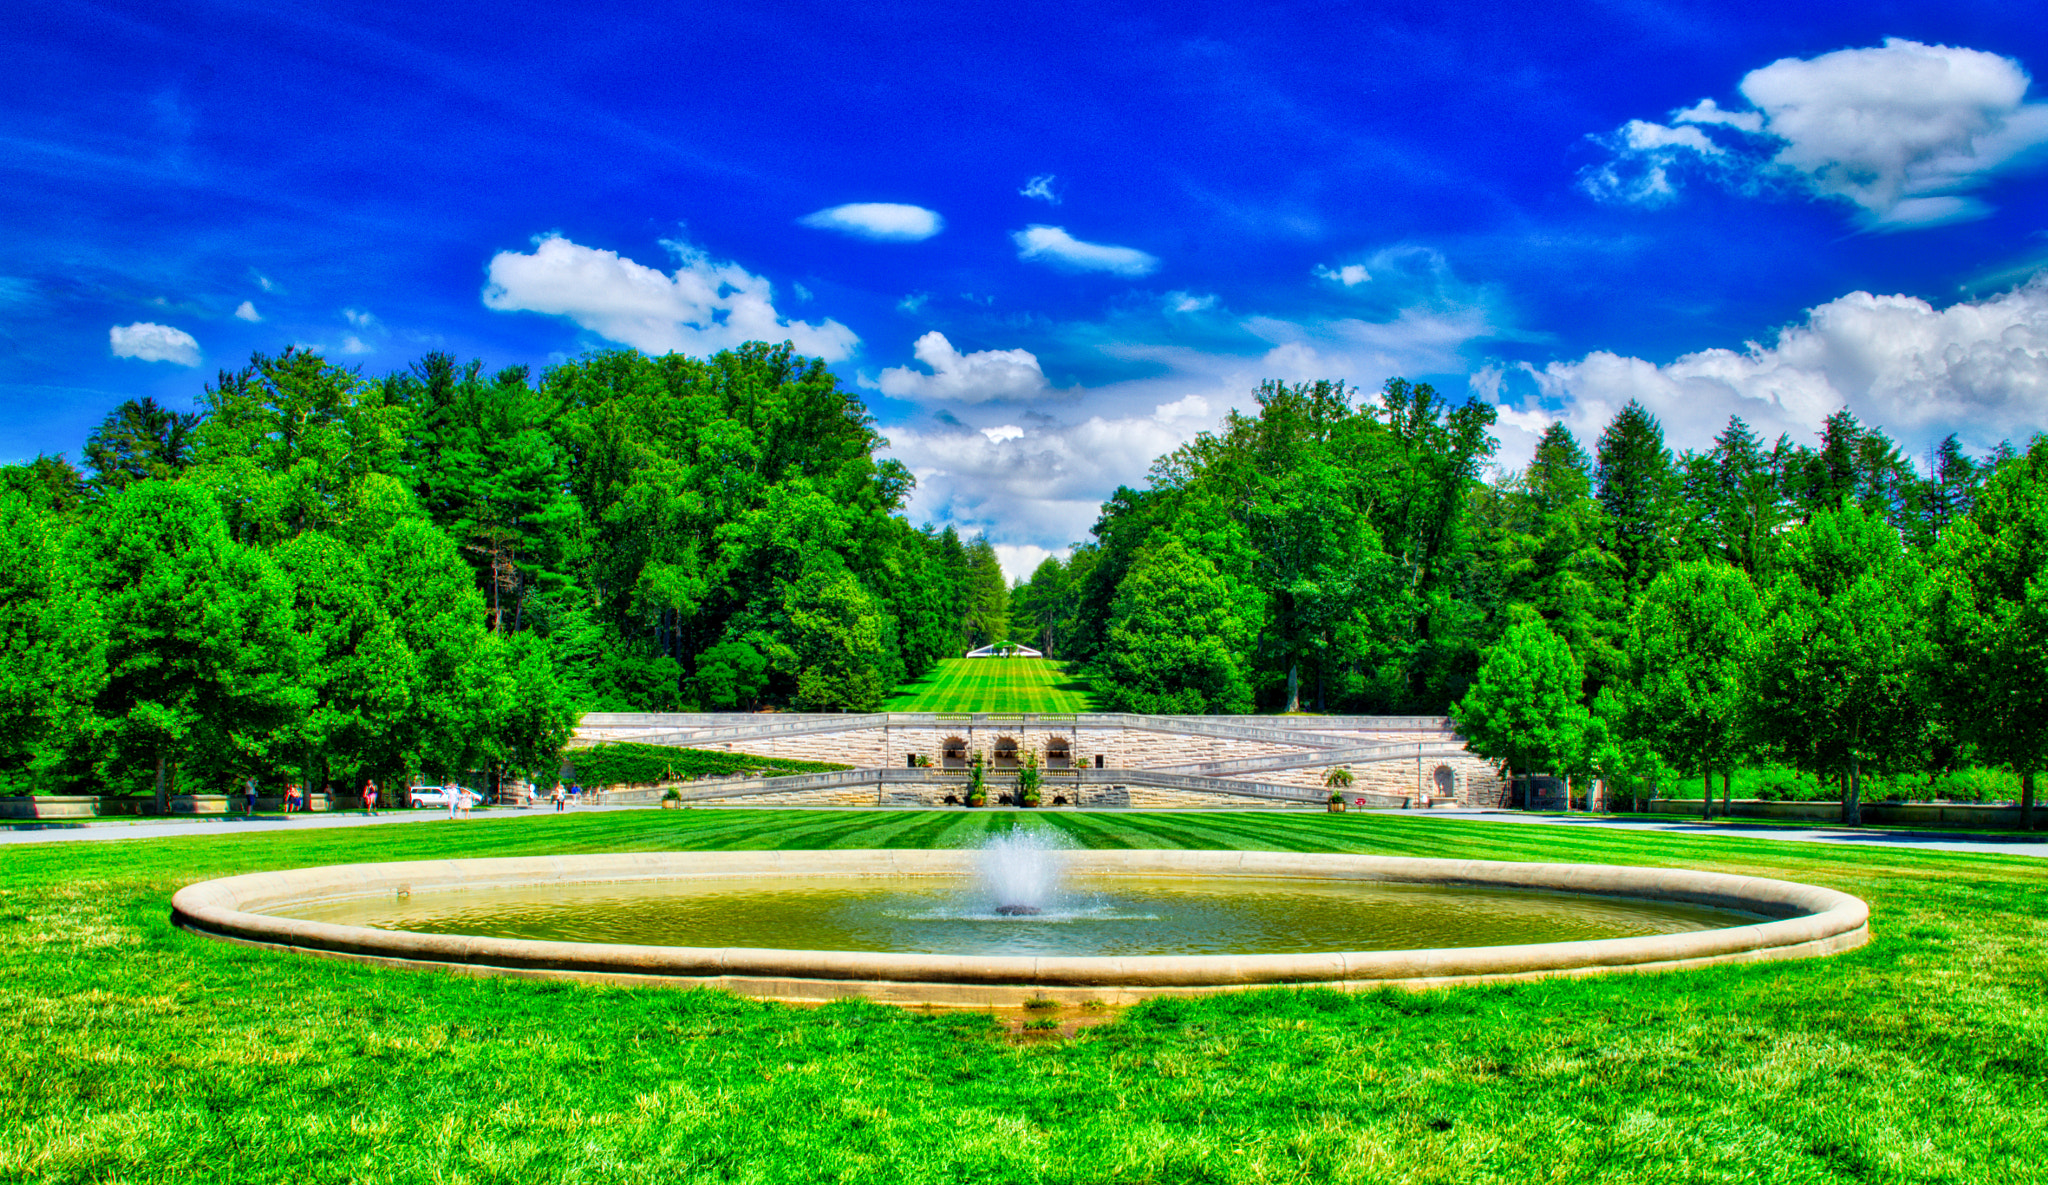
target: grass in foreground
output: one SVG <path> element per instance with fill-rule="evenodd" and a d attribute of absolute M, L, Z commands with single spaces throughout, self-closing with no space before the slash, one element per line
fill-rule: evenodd
<path fill-rule="evenodd" d="M 943 659 L 920 679 L 903 686 L 884 705 L 883 711 L 953 713 L 1077 713 L 1096 710 L 1087 684 L 1067 674 L 1064 663 L 1040 658 Z"/>
<path fill-rule="evenodd" d="M 1862 894 L 1876 910 L 1872 945 L 1826 960 L 1412 993 L 1275 990 L 1142 1006 L 1070 1038 L 1020 1040 L 983 1015 L 931 1015 L 857 1003 L 798 1010 L 707 991 L 639 990 L 380 969 L 233 946 L 170 929 L 167 899 L 179 884 L 231 873 L 326 862 L 590 851 L 957 845 L 1016 823 L 1014 813 L 655 812 L 519 817 L 279 835 L 68 844 L 0 849 L 0 1181 L 878 1181 L 1526 1182 L 1530 1181 L 2041 1182 L 2048 1169 L 2048 993 L 2044 993 L 2048 861 L 1662 835 L 1644 836 L 1400 817 L 1128 814 L 1032 817 L 1089 847 L 1241 847 L 1681 865 L 1804 879 Z"/>

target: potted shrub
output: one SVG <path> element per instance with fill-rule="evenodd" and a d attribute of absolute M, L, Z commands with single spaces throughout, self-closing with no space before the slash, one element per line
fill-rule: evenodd
<path fill-rule="evenodd" d="M 1034 808 L 1041 805 L 1040 783 L 1041 775 L 1036 751 L 1030 751 L 1025 754 L 1024 763 L 1018 774 L 1016 800 L 1021 807 Z"/>
<path fill-rule="evenodd" d="M 678 788 L 670 786 L 665 791 L 662 797 L 662 808 L 667 809 L 678 809 L 681 805 L 682 797 Z"/>
<path fill-rule="evenodd" d="M 969 776 L 965 805 L 969 807 L 984 807 L 988 801 L 985 782 L 986 774 L 983 753 L 977 750 L 970 755 Z"/>
<path fill-rule="evenodd" d="M 1329 813 L 1345 813 L 1346 807 L 1343 794 L 1339 791 L 1332 790 L 1328 795 L 1327 802 L 1327 809 Z"/>

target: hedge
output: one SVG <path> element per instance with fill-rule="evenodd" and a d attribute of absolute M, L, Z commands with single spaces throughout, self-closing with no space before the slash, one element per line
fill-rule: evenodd
<path fill-rule="evenodd" d="M 587 785 L 641 784 L 740 775 L 772 776 L 829 772 L 854 768 L 848 765 L 774 758 L 748 754 L 619 742 L 570 751 L 564 756 L 575 781 Z"/>

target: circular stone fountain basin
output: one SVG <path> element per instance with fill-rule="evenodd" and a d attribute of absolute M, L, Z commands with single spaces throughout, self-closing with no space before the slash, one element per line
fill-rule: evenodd
<path fill-rule="evenodd" d="M 812 1001 L 856 995 L 891 1002 L 977 1007 L 1017 1005 L 1028 999 L 1122 1001 L 1290 983 L 1351 989 L 1687 967 L 1720 962 L 1819 956 L 1867 942 L 1867 906 L 1850 895 L 1797 883 L 1686 870 L 1231 851 L 1074 851 L 1059 853 L 1068 891 L 1036 915 L 1009 915 L 961 890 L 975 875 L 978 852 L 955 850 L 838 850 L 809 852 L 692 852 L 344 865 L 240 876 L 188 886 L 172 899 L 175 924 L 230 940 L 381 963 L 630 983 L 706 984 L 765 998 Z"/>

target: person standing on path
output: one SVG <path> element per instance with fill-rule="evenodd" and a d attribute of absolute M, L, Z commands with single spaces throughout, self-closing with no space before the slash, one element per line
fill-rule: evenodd
<path fill-rule="evenodd" d="M 257 779 L 252 775 L 245 780 L 245 814 L 253 816 L 257 802 Z"/>
<path fill-rule="evenodd" d="M 363 798 L 366 814 L 372 817 L 376 815 L 376 805 L 378 794 L 378 788 L 374 780 L 366 779 L 363 792 Z"/>
<path fill-rule="evenodd" d="M 565 796 L 559 780 L 554 788 L 551 796 L 555 812 L 562 813 L 565 807 Z"/>

